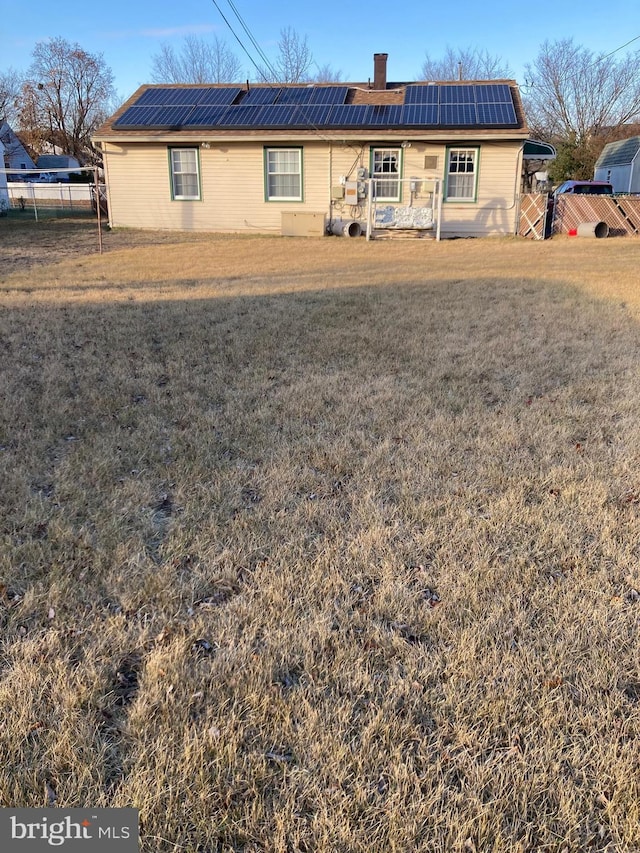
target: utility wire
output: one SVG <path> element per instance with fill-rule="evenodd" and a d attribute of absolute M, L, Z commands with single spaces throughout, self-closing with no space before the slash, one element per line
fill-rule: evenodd
<path fill-rule="evenodd" d="M 232 0 L 227 0 L 228 4 L 234 13 L 240 24 L 250 40 L 252 44 L 257 51 L 267 70 L 277 79 L 277 73 L 271 64 L 269 59 L 263 51 L 256 39 Z"/>
<path fill-rule="evenodd" d="M 212 0 L 212 2 L 220 14 L 230 31 L 260 75 L 270 87 L 274 88 L 281 85 L 278 82 L 278 73 L 261 49 L 252 33 L 232 1 L 228 0 L 228 4 L 233 11 L 255 49 L 263 60 L 267 69 L 272 75 L 275 82 L 268 81 L 263 69 L 257 63 L 222 11 L 217 0 Z M 300 113 L 308 126 L 312 128 L 316 136 L 324 141 L 331 141 L 309 117 L 304 105 L 293 104 L 295 111 Z"/>
<path fill-rule="evenodd" d="M 607 54 L 599 58 L 597 61 L 601 61 L 613 55 L 626 47 L 636 41 L 640 39 L 640 35 L 633 38 L 624 44 Z"/>
<path fill-rule="evenodd" d="M 593 67 L 599 63 L 612 56 L 640 39 L 640 34 L 610 52 L 597 58 L 589 67 Z M 530 89 L 536 87 L 535 79 L 533 79 L 529 82 L 525 77 L 524 85 L 520 88 Z"/>
<path fill-rule="evenodd" d="M 216 8 L 232 34 L 252 64 L 263 78 L 264 77 L 264 73 L 254 59 L 234 29 L 218 4 L 217 0 L 212 0 L 213 4 Z"/>

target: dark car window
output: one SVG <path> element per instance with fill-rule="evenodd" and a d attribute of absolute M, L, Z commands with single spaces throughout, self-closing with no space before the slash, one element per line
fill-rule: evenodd
<path fill-rule="evenodd" d="M 612 187 L 604 185 L 590 185 L 575 185 L 573 192 L 576 194 L 612 194 Z"/>

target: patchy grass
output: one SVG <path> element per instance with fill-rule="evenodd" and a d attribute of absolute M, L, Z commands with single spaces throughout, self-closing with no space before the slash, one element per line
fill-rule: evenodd
<path fill-rule="evenodd" d="M 143 851 L 584 851 L 640 850 L 639 477 L 640 420 L 637 274 L 640 244 L 632 240 L 377 242 L 111 232 L 99 257 L 90 229 L 57 222 L 26 230 L 0 222 L 0 247 L 11 262 L 0 271 L 0 469 L 1 682 L 0 803 L 23 806 L 134 806 L 141 809 Z"/>

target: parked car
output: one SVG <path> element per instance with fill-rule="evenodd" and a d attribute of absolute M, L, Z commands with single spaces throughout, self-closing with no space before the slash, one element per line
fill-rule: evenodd
<path fill-rule="evenodd" d="M 609 195 L 613 194 L 613 187 L 611 183 L 602 181 L 572 180 L 568 180 L 558 186 L 553 194 L 556 197 L 562 194 L 579 194 L 602 195 Z"/>
<path fill-rule="evenodd" d="M 58 178 L 56 174 L 51 172 L 41 172 L 37 173 L 32 173 L 25 176 L 23 180 L 27 182 L 36 183 L 44 182 L 48 183 L 57 182 Z"/>
<path fill-rule="evenodd" d="M 558 196 L 568 194 L 603 195 L 613 195 L 613 187 L 611 183 L 603 181 L 573 180 L 568 180 L 559 185 L 553 193 L 548 196 L 545 237 L 551 236 L 553 220 L 554 207 Z"/>

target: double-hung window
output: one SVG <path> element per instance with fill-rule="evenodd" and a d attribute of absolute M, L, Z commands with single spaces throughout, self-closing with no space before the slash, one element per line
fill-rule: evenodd
<path fill-rule="evenodd" d="M 400 192 L 401 148 L 373 148 L 371 152 L 371 175 L 375 182 L 375 193 L 377 201 L 400 201 Z"/>
<path fill-rule="evenodd" d="M 266 148 L 265 153 L 265 182 L 266 200 L 271 201 L 302 201 L 302 148 Z"/>
<path fill-rule="evenodd" d="M 170 165 L 172 198 L 176 200 L 199 200 L 201 196 L 200 191 L 199 160 L 199 153 L 197 148 L 171 148 L 170 153 Z"/>
<path fill-rule="evenodd" d="M 452 148 L 448 150 L 447 166 L 446 201 L 476 201 L 478 166 L 478 148 Z"/>

